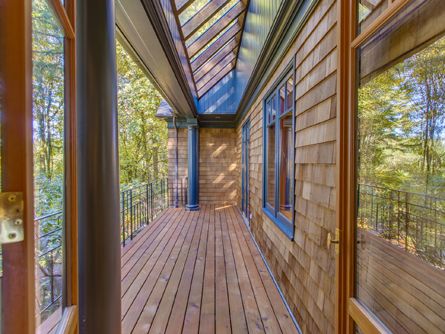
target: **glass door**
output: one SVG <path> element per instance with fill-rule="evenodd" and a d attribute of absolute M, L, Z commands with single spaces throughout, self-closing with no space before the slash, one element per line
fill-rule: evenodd
<path fill-rule="evenodd" d="M 50 332 L 60 321 L 62 312 L 64 276 L 64 255 L 65 197 L 65 67 L 65 34 L 53 9 L 46 0 L 32 0 L 32 7 L 33 99 L 33 138 L 34 201 L 35 243 L 36 267 L 35 271 L 36 293 L 36 325 L 42 333 Z"/>
<path fill-rule="evenodd" d="M 75 253 L 74 235 L 75 221 L 72 214 L 75 210 L 74 189 L 74 155 L 75 149 L 74 124 L 74 31 L 71 24 L 74 11 L 74 1 L 63 2 L 44 0 L 0 2 L 1 46 L 0 98 L 1 124 L 1 178 L 0 213 L 1 219 L 0 238 L 2 250 L 1 275 L 2 333 L 51 333 L 57 330 L 67 307 L 75 303 L 75 265 L 72 261 Z"/>
<path fill-rule="evenodd" d="M 249 164 L 250 130 L 250 120 L 247 120 L 243 126 L 242 131 L 242 180 L 241 179 L 242 185 L 242 197 L 241 201 L 242 211 L 244 215 L 250 223 L 249 200 Z"/>
<path fill-rule="evenodd" d="M 357 14 L 359 30 L 363 35 L 374 29 L 366 38 L 359 37 L 355 47 L 355 88 L 352 94 L 354 98 L 352 145 L 355 158 L 352 162 L 352 188 L 353 206 L 352 219 L 353 243 L 350 247 L 352 257 L 351 295 L 348 312 L 354 323 L 354 332 L 431 333 L 443 333 L 445 324 L 445 97 L 445 2 L 437 0 L 415 0 L 403 2 L 382 1 L 373 6 L 367 1 L 358 1 Z M 388 15 L 379 28 L 375 29 L 375 21 L 379 15 Z"/>

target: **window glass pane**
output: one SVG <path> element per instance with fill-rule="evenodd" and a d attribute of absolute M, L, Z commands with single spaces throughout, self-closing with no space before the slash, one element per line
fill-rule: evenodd
<path fill-rule="evenodd" d="M 293 79 L 294 78 L 290 77 L 287 82 L 286 95 L 286 108 L 287 110 L 291 110 L 293 107 L 293 96 L 294 84 Z"/>
<path fill-rule="evenodd" d="M 274 95 L 267 101 L 266 106 L 266 111 L 268 123 L 269 124 L 275 121 L 276 116 L 275 99 L 276 95 Z"/>
<path fill-rule="evenodd" d="M 33 53 L 33 131 L 34 153 L 35 229 L 36 263 L 36 311 L 37 323 L 42 332 L 47 331 L 47 326 L 58 322 L 61 315 L 63 279 L 63 231 L 64 215 L 63 211 L 64 203 L 64 35 L 57 19 L 45 0 L 32 0 Z"/>
<path fill-rule="evenodd" d="M 441 332 L 445 327 L 443 313 L 445 294 L 445 168 L 445 21 L 437 18 L 445 14 L 445 2 L 437 0 L 425 1 L 415 1 L 396 17 L 371 40 L 359 50 L 359 62 L 357 114 L 357 188 L 358 204 L 356 222 L 356 237 L 359 242 L 356 247 L 356 297 L 394 333 L 424 333 Z"/>
<path fill-rule="evenodd" d="M 285 111 L 285 107 L 286 89 L 286 85 L 282 85 L 279 91 L 279 110 L 281 116 Z"/>
<path fill-rule="evenodd" d="M 270 100 L 270 102 L 271 106 L 269 119 L 271 123 L 272 122 L 275 121 L 276 116 L 277 114 L 276 95 L 274 95 Z"/>
<path fill-rule="evenodd" d="M 288 114 L 280 120 L 280 154 L 279 177 L 279 210 L 284 216 L 290 220 L 292 219 L 292 198 L 293 194 L 292 185 L 293 184 L 292 165 L 293 136 L 292 129 L 292 114 Z"/>
<path fill-rule="evenodd" d="M 271 123 L 271 100 L 268 100 L 266 103 L 266 110 L 267 124 Z"/>
<path fill-rule="evenodd" d="M 275 124 L 274 124 L 267 127 L 267 156 L 266 185 L 266 193 L 267 203 L 275 209 L 275 149 Z"/>

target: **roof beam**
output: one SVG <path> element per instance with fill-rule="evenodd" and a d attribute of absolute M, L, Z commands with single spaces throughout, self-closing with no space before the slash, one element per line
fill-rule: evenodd
<path fill-rule="evenodd" d="M 231 52 L 232 53 L 227 54 L 219 63 L 214 65 L 210 71 L 209 71 L 196 83 L 198 90 L 202 88 L 204 86 L 210 81 L 224 68 L 235 60 L 235 53 Z"/>
<path fill-rule="evenodd" d="M 194 74 L 194 78 L 196 82 L 200 80 L 204 75 L 212 70 L 215 66 L 215 65 L 220 63 L 228 54 L 233 53 L 236 55 L 236 48 L 238 47 L 237 43 L 235 39 L 234 39 L 224 47 L 212 58 L 200 68 Z"/>
<path fill-rule="evenodd" d="M 189 7 L 195 0 L 176 0 L 175 3 L 175 7 L 177 14 L 179 14 Z"/>
<path fill-rule="evenodd" d="M 198 90 L 198 94 L 199 98 L 200 98 L 206 93 L 222 79 L 233 69 L 235 62 L 236 61 L 233 61 L 230 63 L 218 73 L 200 89 Z"/>
<path fill-rule="evenodd" d="M 227 13 L 216 22 L 208 29 L 194 42 L 187 49 L 189 57 L 191 58 L 203 48 L 209 42 L 228 26 L 231 22 L 243 13 L 245 8 L 244 4 L 242 2 L 238 2 L 234 7 L 230 9 Z"/>
<path fill-rule="evenodd" d="M 239 24 L 235 24 L 219 38 L 215 41 L 204 51 L 194 60 L 191 64 L 192 71 L 195 71 L 205 63 L 216 53 L 230 41 L 234 39 L 236 44 L 239 42 L 241 26 Z"/>
<path fill-rule="evenodd" d="M 214 0 L 209 2 L 202 8 L 193 16 L 189 20 L 183 24 L 182 29 L 184 36 L 186 40 L 192 35 L 196 32 L 206 23 L 216 15 L 230 0 Z"/>

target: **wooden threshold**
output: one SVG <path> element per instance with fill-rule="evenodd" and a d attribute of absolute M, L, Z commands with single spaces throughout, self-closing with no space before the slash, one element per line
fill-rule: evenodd
<path fill-rule="evenodd" d="M 232 206 L 221 207 L 203 206 L 199 212 L 189 212 L 182 209 L 168 209 L 124 248 L 122 254 L 122 333 L 203 333 L 226 332 L 298 333 L 290 315 L 245 224 L 237 208 Z"/>

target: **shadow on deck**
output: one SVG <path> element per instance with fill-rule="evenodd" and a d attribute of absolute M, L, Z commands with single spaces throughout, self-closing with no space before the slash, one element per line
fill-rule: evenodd
<path fill-rule="evenodd" d="M 222 207 L 206 206 L 197 212 L 189 212 L 182 209 L 167 209 L 122 250 L 122 333 L 209 333 L 222 332 L 246 333 L 255 332 L 278 333 L 298 333 L 294 323 L 247 229 L 237 208 L 230 206 Z"/>

